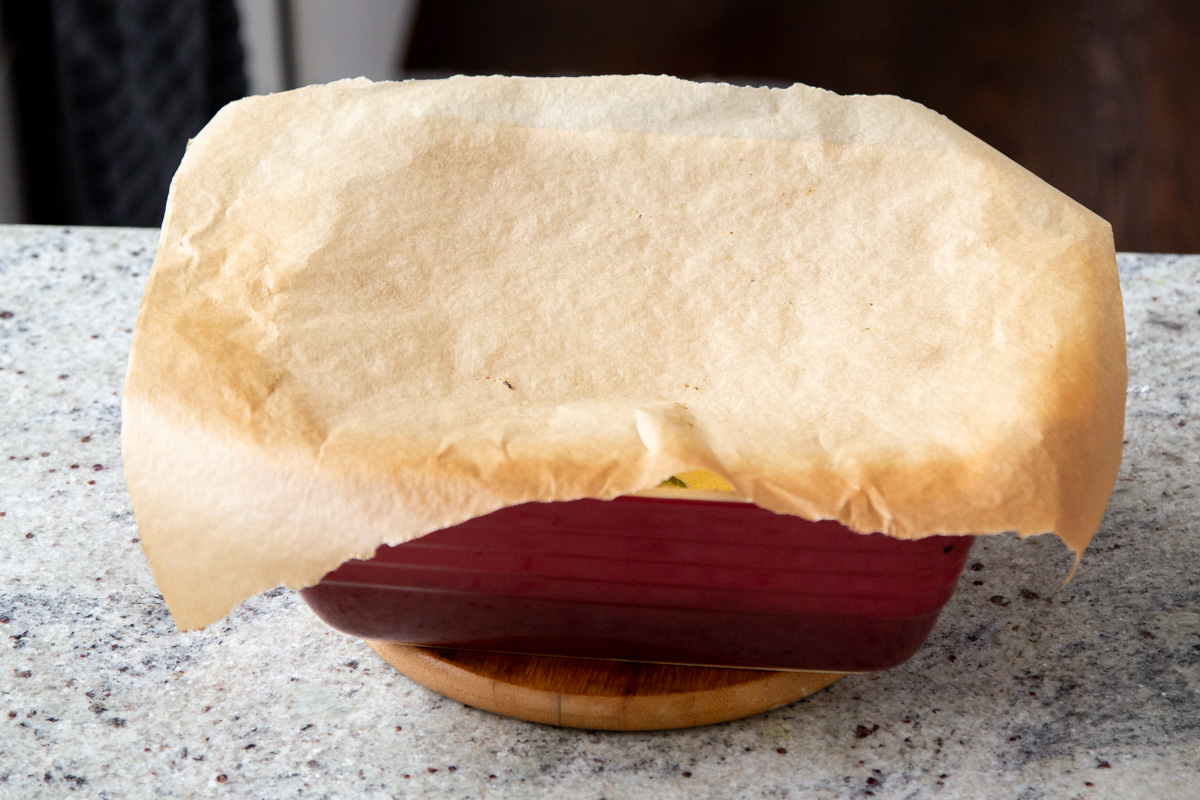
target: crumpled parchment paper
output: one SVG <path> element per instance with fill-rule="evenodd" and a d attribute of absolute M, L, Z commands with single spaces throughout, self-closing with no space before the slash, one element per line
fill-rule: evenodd
<path fill-rule="evenodd" d="M 638 76 L 559 79 L 471 78 L 379 84 L 356 80 L 239 101 L 223 109 L 192 142 L 173 182 L 162 237 L 135 331 L 123 404 L 124 463 L 143 546 L 174 619 L 184 629 L 207 626 L 252 594 L 278 585 L 309 586 L 342 562 L 513 503 L 631 494 L 691 467 L 725 476 L 741 496 L 769 509 L 909 539 L 940 533 L 1053 532 L 1080 553 L 1098 526 L 1120 462 L 1126 377 L 1122 305 L 1108 224 L 940 115 L 895 97 L 844 97 L 813 88 L 756 89 Z"/>

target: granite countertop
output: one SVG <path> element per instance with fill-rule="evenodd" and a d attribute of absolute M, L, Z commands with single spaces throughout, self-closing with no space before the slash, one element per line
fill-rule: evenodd
<path fill-rule="evenodd" d="M 1200 505 L 1200 426 L 1192 393 L 1200 393 L 1200 256 L 1120 255 L 1128 330 L 1130 378 L 1125 462 L 1104 523 L 1073 582 L 1061 586 L 1073 556 L 1054 538 L 991 537 L 978 542 L 956 593 L 924 648 L 906 665 L 884 673 L 850 676 L 803 701 L 749 719 L 697 729 L 648 733 L 587 732 L 529 724 L 465 707 L 435 695 L 394 672 L 360 642 L 325 628 L 292 591 L 278 589 L 255 598 L 204 632 L 177 633 L 143 559 L 123 479 L 119 446 L 120 394 L 130 337 L 158 234 L 153 230 L 7 227 L 0 237 L 0 798 L 81 797 L 566 797 L 1185 798 L 1200 789 Z"/>

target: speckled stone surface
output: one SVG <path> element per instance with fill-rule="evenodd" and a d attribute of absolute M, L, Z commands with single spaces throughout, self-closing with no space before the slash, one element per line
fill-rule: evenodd
<path fill-rule="evenodd" d="M 141 554 L 119 460 L 119 398 L 130 334 L 157 240 L 157 231 L 10 227 L 0 233 L 0 798 L 282 797 L 843 798 L 1194 798 L 1200 796 L 1200 422 L 1200 257 L 1121 255 L 1129 338 L 1130 385 L 1125 462 L 1104 525 L 1073 582 L 1061 588 L 1071 554 L 1053 538 L 980 540 L 958 589 L 928 643 L 910 663 L 886 673 L 848 677 L 806 700 L 750 719 L 699 729 L 641 734 L 615 734 L 556 729 L 501 718 L 442 699 L 393 672 L 360 642 L 326 629 L 291 591 L 277 590 L 249 601 L 206 632 L 176 633 Z"/>

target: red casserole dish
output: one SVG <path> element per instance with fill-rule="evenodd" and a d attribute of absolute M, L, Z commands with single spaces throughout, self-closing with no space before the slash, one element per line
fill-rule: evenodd
<path fill-rule="evenodd" d="M 942 535 L 908 542 L 878 534 L 860 535 L 833 521 L 811 522 L 741 502 L 624 496 L 612 501 L 590 499 L 509 507 L 397 546 L 382 546 L 370 560 L 350 560 L 301 593 L 310 607 L 331 627 L 359 637 L 421 645 L 519 653 L 718 666 L 861 673 L 893 667 L 910 658 L 923 643 L 955 586 L 975 537 Z"/>

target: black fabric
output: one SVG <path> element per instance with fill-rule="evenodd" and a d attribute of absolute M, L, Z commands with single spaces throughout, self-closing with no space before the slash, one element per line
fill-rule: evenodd
<path fill-rule="evenodd" d="M 52 0 L 48 4 L 6 0 L 4 29 L 12 41 L 27 198 L 33 222 L 110 225 L 159 226 L 170 181 L 188 142 L 222 105 L 247 93 L 234 0 Z"/>

